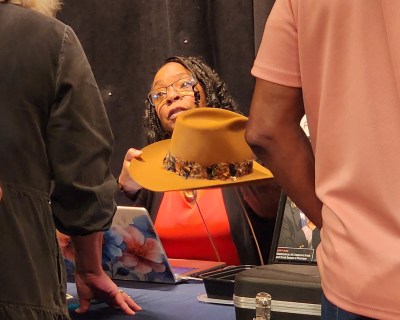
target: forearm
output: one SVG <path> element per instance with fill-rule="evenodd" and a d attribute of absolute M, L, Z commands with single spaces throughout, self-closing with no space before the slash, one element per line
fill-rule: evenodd
<path fill-rule="evenodd" d="M 122 175 L 118 177 L 118 180 L 117 180 L 120 191 L 124 192 L 127 197 L 130 198 L 135 196 L 142 188 L 141 186 L 131 179 L 128 179 Z"/>
<path fill-rule="evenodd" d="M 88 275 L 96 275 L 102 272 L 101 260 L 102 258 L 102 244 L 103 232 L 96 232 L 89 235 L 83 236 L 72 236 L 71 238 L 75 251 L 76 269 L 77 273 Z"/>
<path fill-rule="evenodd" d="M 124 188 L 118 181 L 119 187 L 120 192 L 127 198 L 133 201 L 134 202 L 136 202 L 140 196 L 141 191 L 143 188 L 132 189 L 129 191 Z"/>
<path fill-rule="evenodd" d="M 119 177 L 118 178 L 118 184 L 121 191 L 123 191 L 128 198 L 134 198 L 137 193 L 143 188 L 133 180 L 129 173 L 129 168 L 131 164 L 131 160 L 134 158 L 140 158 L 142 151 L 132 148 L 130 148 L 127 152 L 124 159 Z"/>
<path fill-rule="evenodd" d="M 316 196 L 315 189 L 314 157 L 308 138 L 299 130 L 298 134 L 293 134 L 287 139 L 293 141 L 293 144 L 288 144 L 281 140 L 270 139 L 266 148 L 260 149 L 259 157 L 273 173 L 276 180 L 286 193 L 316 226 L 322 227 L 322 219 L 321 215 L 322 203 Z"/>
<path fill-rule="evenodd" d="M 111 278 L 103 271 L 101 263 L 102 253 L 102 244 L 103 232 L 96 232 L 86 236 L 77 236 L 71 237 L 76 253 L 76 269 L 75 280 L 78 293 L 80 307 L 74 311 L 80 313 L 84 313 L 88 311 L 91 301 L 95 300 L 104 302 L 113 307 L 120 307 L 127 315 L 133 315 L 137 311 L 141 310 L 140 306 L 135 303 L 130 296 L 125 293 L 118 291 L 118 288 Z"/>
<path fill-rule="evenodd" d="M 292 88 L 257 79 L 256 85 L 250 110 L 250 114 L 246 132 L 246 139 L 255 154 L 273 174 L 275 179 L 285 192 L 317 227 L 322 227 L 322 219 L 321 215 L 322 203 L 316 196 L 315 187 L 315 160 L 309 139 L 299 125 L 304 112 L 303 100 L 301 88 Z"/>
<path fill-rule="evenodd" d="M 314 224 L 320 228 L 322 227 L 322 219 L 321 215 L 322 205 L 321 201 L 317 197 L 315 191 L 315 165 L 314 156 L 308 139 L 305 135 L 297 136 L 297 143 L 298 149 L 287 145 L 276 146 L 276 149 L 281 150 L 282 157 L 270 157 L 271 170 L 276 171 L 276 178 L 280 183 L 286 192 L 293 201 L 305 214 Z M 287 158 L 282 160 L 282 158 L 285 154 Z"/>

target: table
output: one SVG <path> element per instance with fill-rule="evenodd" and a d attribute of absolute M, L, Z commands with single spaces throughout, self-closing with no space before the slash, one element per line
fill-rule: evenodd
<path fill-rule="evenodd" d="M 78 307 L 78 302 L 75 284 L 68 282 L 67 292 L 74 297 L 68 300 L 68 307 L 72 319 L 99 320 L 105 319 L 110 320 L 125 320 L 129 319 L 140 320 L 236 320 L 234 305 L 211 304 L 197 301 L 197 297 L 205 293 L 205 289 L 203 283 L 198 281 L 192 281 L 176 284 L 162 284 L 142 282 L 133 282 L 129 281 L 121 282 L 116 281 L 118 286 L 128 294 L 144 309 L 132 317 L 125 315 L 118 309 L 111 309 L 104 303 L 92 305 L 87 313 L 83 315 L 76 314 L 73 310 Z"/>

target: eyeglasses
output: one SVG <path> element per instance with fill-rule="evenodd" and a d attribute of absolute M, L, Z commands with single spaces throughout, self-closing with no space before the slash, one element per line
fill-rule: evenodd
<path fill-rule="evenodd" d="M 148 101 L 152 106 L 156 107 L 162 103 L 166 99 L 167 95 L 167 91 L 170 86 L 179 94 L 188 94 L 190 95 L 194 93 L 194 88 L 198 82 L 192 76 L 188 76 L 177 80 L 170 85 L 165 87 L 158 88 L 154 90 L 150 91 L 147 97 Z"/>

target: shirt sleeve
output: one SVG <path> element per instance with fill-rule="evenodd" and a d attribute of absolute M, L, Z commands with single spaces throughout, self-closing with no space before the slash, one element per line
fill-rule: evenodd
<path fill-rule="evenodd" d="M 69 235 L 84 235 L 92 232 L 105 230 L 109 228 L 116 209 L 114 195 L 117 189 L 117 183 L 109 169 L 109 164 L 113 149 L 114 142 L 110 126 L 104 105 L 91 69 L 81 45 L 74 32 L 70 27 L 66 27 L 60 54 L 56 84 L 56 100 L 51 109 L 47 130 L 47 148 L 54 184 L 51 200 L 54 219 L 57 227 L 60 231 Z"/>
<path fill-rule="evenodd" d="M 259 49 L 251 73 L 258 78 L 283 85 L 293 87 L 301 87 L 301 83 L 298 48 L 298 38 L 296 20 L 296 2 L 289 0 L 276 0 L 276 1 L 267 20 Z"/>

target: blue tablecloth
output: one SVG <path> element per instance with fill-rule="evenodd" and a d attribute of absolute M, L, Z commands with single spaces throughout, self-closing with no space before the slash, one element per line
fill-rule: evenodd
<path fill-rule="evenodd" d="M 88 313 L 81 315 L 76 314 L 73 310 L 78 307 L 78 301 L 76 291 L 75 283 L 68 283 L 68 293 L 74 297 L 68 300 L 68 305 L 72 319 L 121 320 L 129 319 L 140 320 L 235 320 L 235 311 L 233 305 L 210 304 L 198 301 L 197 296 L 205 294 L 205 289 L 202 282 L 190 281 L 178 284 L 160 284 L 140 282 L 118 282 L 119 287 L 132 297 L 144 309 L 133 316 L 126 316 L 118 309 L 111 309 L 104 303 L 92 305 Z"/>

